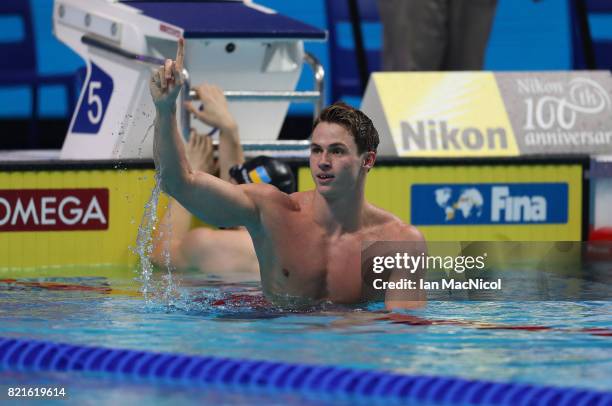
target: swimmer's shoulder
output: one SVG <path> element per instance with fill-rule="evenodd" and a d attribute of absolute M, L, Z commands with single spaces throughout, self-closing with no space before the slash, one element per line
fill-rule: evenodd
<path fill-rule="evenodd" d="M 245 185 L 239 185 L 253 200 L 259 207 L 271 207 L 278 208 L 279 206 L 286 209 L 294 211 L 300 210 L 300 207 L 305 198 L 303 194 L 308 192 L 297 192 L 289 195 L 281 191 L 273 185 L 267 184 L 247 184 Z"/>
<path fill-rule="evenodd" d="M 370 211 L 369 216 L 371 220 L 371 226 L 375 231 L 379 240 L 396 241 L 425 241 L 423 234 L 414 226 L 407 224 L 398 217 L 387 211 L 374 206 L 370 204 L 369 211 Z"/>
<path fill-rule="evenodd" d="M 295 192 L 290 195 L 291 199 L 301 207 L 311 204 L 313 200 L 314 196 L 314 191 L 310 190 L 310 191 Z"/>

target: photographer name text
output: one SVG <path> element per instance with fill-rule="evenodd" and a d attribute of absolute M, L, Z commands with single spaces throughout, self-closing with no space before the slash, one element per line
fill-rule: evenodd
<path fill-rule="evenodd" d="M 477 278 L 465 280 L 452 279 L 443 279 L 436 281 L 429 281 L 422 279 L 413 280 L 411 279 L 402 279 L 395 281 L 385 281 L 382 279 L 375 279 L 373 282 L 374 289 L 379 290 L 467 290 L 502 290 L 502 284 L 501 277 L 496 280 L 486 280 L 482 278 Z"/>

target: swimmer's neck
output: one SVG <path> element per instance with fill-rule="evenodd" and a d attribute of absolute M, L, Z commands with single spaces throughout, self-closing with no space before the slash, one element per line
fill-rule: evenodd
<path fill-rule="evenodd" d="M 362 228 L 364 217 L 364 210 L 367 204 L 363 191 L 358 189 L 353 193 L 331 198 L 322 195 L 316 190 L 313 195 L 313 211 L 314 221 L 326 230 L 330 234 L 338 234 L 354 232 Z"/>

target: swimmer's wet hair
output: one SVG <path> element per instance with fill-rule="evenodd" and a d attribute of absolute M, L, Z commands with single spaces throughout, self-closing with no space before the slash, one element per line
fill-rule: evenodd
<path fill-rule="evenodd" d="M 343 127 L 352 134 L 357 145 L 359 154 L 369 151 L 376 152 L 379 142 L 379 135 L 372 122 L 363 112 L 348 105 L 342 102 L 336 102 L 323 110 L 315 122 L 313 128 L 321 122 L 335 123 Z"/>

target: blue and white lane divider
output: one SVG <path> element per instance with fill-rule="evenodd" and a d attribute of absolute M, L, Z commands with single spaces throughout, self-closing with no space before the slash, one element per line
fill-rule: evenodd
<path fill-rule="evenodd" d="M 539 386 L 517 383 L 504 383 L 433 376 L 405 375 L 381 371 L 364 370 L 332 366 L 309 365 L 164 353 L 75 345 L 35 340 L 0 337 L 0 369 L 21 371 L 74 372 L 100 373 L 118 378 L 195 387 L 208 387 L 218 385 L 236 388 L 255 389 L 273 394 L 278 392 L 312 394 L 364 401 L 369 400 L 386 399 L 394 403 L 407 403 L 420 402 L 437 404 L 552 405 L 588 405 L 607 406 L 612 405 L 612 392 L 601 392 L 585 389 Z"/>

